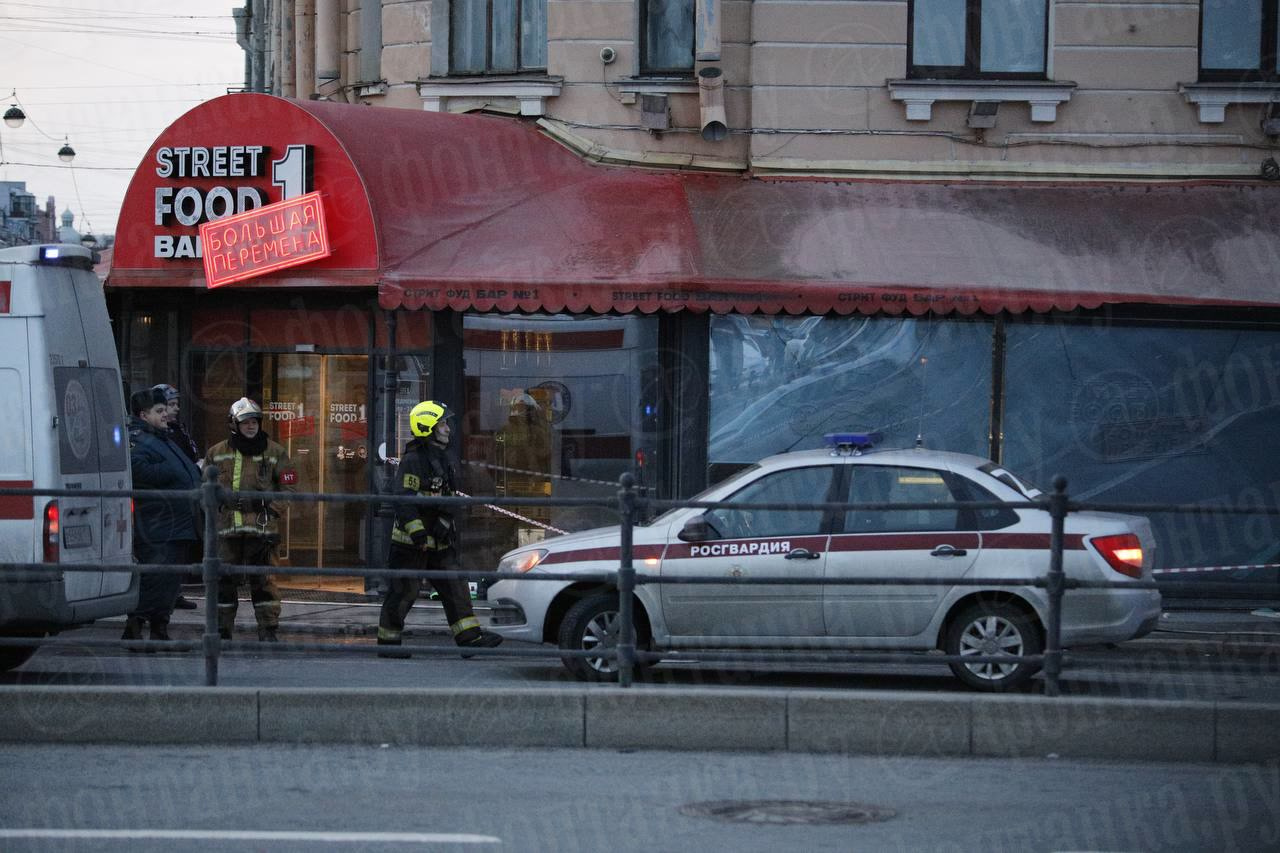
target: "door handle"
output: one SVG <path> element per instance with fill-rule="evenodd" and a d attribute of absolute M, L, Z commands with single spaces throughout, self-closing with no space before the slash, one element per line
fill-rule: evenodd
<path fill-rule="evenodd" d="M 792 550 L 786 554 L 785 559 L 789 560 L 800 559 L 805 559 L 813 560 L 821 558 L 821 553 L 808 551 L 809 549 L 799 548 Z"/>
<path fill-rule="evenodd" d="M 930 556 L 941 557 L 966 556 L 968 550 L 945 544 L 939 546 L 934 550 L 930 552 Z"/>

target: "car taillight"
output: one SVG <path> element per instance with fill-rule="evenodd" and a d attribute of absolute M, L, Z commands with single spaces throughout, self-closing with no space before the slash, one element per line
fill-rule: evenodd
<path fill-rule="evenodd" d="M 1143 552 L 1139 538 L 1132 533 L 1093 538 L 1090 543 L 1098 552 L 1112 569 L 1127 576 L 1140 578 L 1143 564 Z"/>
<path fill-rule="evenodd" d="M 59 510 L 57 500 L 52 500 L 46 506 L 44 512 L 43 537 L 43 562 L 48 563 L 59 563 L 59 539 L 60 533 Z"/>

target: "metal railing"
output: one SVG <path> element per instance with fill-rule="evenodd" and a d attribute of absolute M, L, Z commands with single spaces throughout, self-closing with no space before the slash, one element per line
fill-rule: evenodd
<path fill-rule="evenodd" d="M 618 569 L 589 573 L 519 572 L 291 566 L 290 574 L 321 576 L 476 580 L 569 581 L 618 590 L 620 634 L 615 647 L 598 649 L 488 648 L 466 649 L 464 654 L 617 660 L 619 685 L 632 686 L 637 665 L 681 660 L 685 654 L 676 650 L 658 653 L 637 648 L 635 589 L 644 584 L 723 584 L 857 586 L 881 585 L 997 588 L 1032 587 L 1045 589 L 1048 598 L 1042 654 L 957 655 L 910 652 L 862 652 L 786 650 L 698 652 L 699 659 L 726 662 L 949 664 L 1039 665 L 1043 668 L 1045 695 L 1060 696 L 1062 611 L 1065 594 L 1071 590 L 1117 588 L 1130 590 L 1159 589 L 1154 580 L 1086 580 L 1066 577 L 1063 562 L 1065 520 L 1072 511 L 1105 511 L 1135 514 L 1166 513 L 1280 515 L 1280 509 L 1171 504 L 1112 504 L 1071 502 L 1065 478 L 1056 477 L 1053 492 L 1042 498 L 1017 502 L 817 502 L 805 504 L 721 501 L 662 500 L 641 496 L 630 473 L 621 475 L 616 500 L 597 498 L 526 498 L 502 496 L 433 497 L 387 495 L 230 491 L 218 485 L 216 467 L 206 468 L 201 486 L 192 490 L 107 490 L 0 488 L 0 497 L 84 497 L 184 500 L 200 503 L 204 518 L 203 560 L 194 564 L 146 564 L 0 563 L 0 581 L 30 581 L 77 571 L 120 572 L 188 575 L 200 571 L 206 599 L 204 630 L 201 640 L 78 640 L 80 647 L 121 647 L 134 650 L 202 651 L 205 662 L 205 685 L 217 686 L 219 659 L 225 651 L 263 650 L 262 644 L 221 639 L 215 606 L 222 576 L 279 574 L 281 566 L 223 563 L 218 554 L 218 512 L 223 506 L 242 501 L 400 505 L 474 506 L 483 505 L 617 508 L 620 520 Z M 1047 511 L 1051 519 L 1049 558 L 1044 576 L 1026 578 L 923 578 L 903 576 L 824 577 L 687 575 L 651 576 L 636 572 L 634 564 L 634 528 L 645 510 L 682 507 L 704 509 L 866 511 L 1013 508 Z M 328 643 L 274 643 L 271 650 L 369 654 L 378 647 Z M 58 646 L 61 641 L 44 637 L 0 637 L 0 647 Z M 456 656 L 459 650 L 415 645 L 413 653 Z M 1260 589 L 1274 595 L 1275 585 L 1254 585 Z"/>

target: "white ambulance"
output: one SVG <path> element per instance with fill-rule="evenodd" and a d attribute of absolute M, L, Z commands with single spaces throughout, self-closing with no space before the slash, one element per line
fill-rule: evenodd
<path fill-rule="evenodd" d="M 0 488 L 131 489 L 126 413 L 118 361 L 100 282 L 92 270 L 92 253 L 79 245 L 39 245 L 0 249 Z M 41 636 L 98 618 L 123 614 L 137 605 L 137 574 L 94 570 L 95 565 L 132 563 L 132 516 L 129 498 L 0 496 L 0 636 Z M 0 646 L 0 672 L 20 665 L 36 651 L 31 647 Z M 67 570 L 38 577 L 15 567 L 13 563 L 56 563 Z"/>

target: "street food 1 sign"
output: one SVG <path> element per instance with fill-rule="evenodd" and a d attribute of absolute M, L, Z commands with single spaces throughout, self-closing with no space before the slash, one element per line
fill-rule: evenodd
<path fill-rule="evenodd" d="M 211 289 L 328 257 L 331 251 L 320 193 L 312 192 L 294 198 L 200 225 L 203 262 L 207 287 Z"/>

